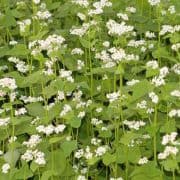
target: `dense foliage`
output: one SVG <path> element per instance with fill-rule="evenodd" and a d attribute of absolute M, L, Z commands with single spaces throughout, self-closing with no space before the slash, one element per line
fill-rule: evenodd
<path fill-rule="evenodd" d="M 180 5 L 179 0 L 69 0 L 0 0 L 0 7 L 0 154 L 0 180 L 84 180 L 88 179 L 95 180 L 161 180 L 180 179 L 180 155 L 179 151 L 180 145 L 178 134 L 180 127 L 180 27 Z"/>

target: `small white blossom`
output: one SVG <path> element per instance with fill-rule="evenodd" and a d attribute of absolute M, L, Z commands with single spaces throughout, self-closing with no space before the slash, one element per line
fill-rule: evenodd
<path fill-rule="evenodd" d="M 10 165 L 8 163 L 4 163 L 6 164 L 3 164 L 2 169 L 2 173 L 7 174 L 10 168 Z"/>
<path fill-rule="evenodd" d="M 146 164 L 148 161 L 147 157 L 142 157 L 144 158 L 139 159 L 138 164 L 141 165 Z"/>
<path fill-rule="evenodd" d="M 157 104 L 159 100 L 158 96 L 153 92 L 151 92 L 150 91 L 149 96 L 151 99 L 153 103 Z"/>
<path fill-rule="evenodd" d="M 148 0 L 148 2 L 149 2 L 151 6 L 155 6 L 160 4 L 160 0 Z"/>

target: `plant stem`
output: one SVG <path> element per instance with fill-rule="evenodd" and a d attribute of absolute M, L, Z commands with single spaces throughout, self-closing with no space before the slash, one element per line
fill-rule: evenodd
<path fill-rule="evenodd" d="M 172 171 L 173 176 L 173 180 L 176 180 L 175 174 L 175 170 Z"/>
<path fill-rule="evenodd" d="M 156 164 L 157 162 L 157 148 L 156 143 L 157 139 L 156 136 L 157 122 L 157 107 L 155 104 L 155 108 L 154 121 L 154 137 L 153 141 L 154 151 L 154 160 Z"/>

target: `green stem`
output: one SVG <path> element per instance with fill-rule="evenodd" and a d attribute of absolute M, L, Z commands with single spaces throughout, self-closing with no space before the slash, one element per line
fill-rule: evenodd
<path fill-rule="evenodd" d="M 128 171 L 129 163 L 127 157 L 126 159 L 126 163 L 125 176 L 126 178 L 124 179 L 128 180 Z M 127 147 L 126 154 L 128 158 L 128 155 L 129 151 L 128 153 L 129 149 L 127 145 Z"/>
<path fill-rule="evenodd" d="M 173 176 L 173 180 L 176 180 L 175 174 L 175 170 L 172 171 Z"/>
<path fill-rule="evenodd" d="M 157 107 L 155 104 L 155 108 L 154 121 L 154 137 L 153 141 L 154 151 L 154 160 L 156 164 L 157 161 L 157 148 L 156 143 L 157 139 L 156 136 L 157 122 Z"/>

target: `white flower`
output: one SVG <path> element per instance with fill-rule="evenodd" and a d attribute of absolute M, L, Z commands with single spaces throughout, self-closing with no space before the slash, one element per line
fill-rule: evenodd
<path fill-rule="evenodd" d="M 36 4 L 39 4 L 40 2 L 40 0 L 34 0 L 32 1 Z"/>
<path fill-rule="evenodd" d="M 154 112 L 154 109 L 152 108 L 148 108 L 146 112 L 148 114 L 150 114 Z"/>
<path fill-rule="evenodd" d="M 168 75 L 166 74 L 169 74 L 169 70 L 168 67 L 165 66 L 161 68 L 160 71 L 160 75 L 159 76 L 163 78 Z"/>
<path fill-rule="evenodd" d="M 35 161 L 34 159 L 34 161 L 36 164 L 41 165 L 45 165 L 46 164 L 45 155 L 43 152 L 39 151 L 34 151 L 33 153 Z"/>
<path fill-rule="evenodd" d="M 123 19 L 124 21 L 128 21 L 129 19 L 127 14 L 121 13 L 117 13 L 117 17 Z"/>
<path fill-rule="evenodd" d="M 154 60 L 150 61 L 149 60 L 146 64 L 147 69 L 148 68 L 156 69 L 160 66 L 158 66 L 158 62 Z"/>
<path fill-rule="evenodd" d="M 11 143 L 15 142 L 17 139 L 17 137 L 15 136 L 13 136 L 9 138 L 8 142 Z"/>
<path fill-rule="evenodd" d="M 137 41 L 133 40 L 130 40 L 127 45 L 127 46 L 131 47 L 135 47 L 136 48 L 140 46 L 145 45 L 146 41 L 145 43 L 145 40 L 135 40 Z"/>
<path fill-rule="evenodd" d="M 141 165 L 146 164 L 148 161 L 147 157 L 142 157 L 144 158 L 139 159 L 138 164 Z"/>
<path fill-rule="evenodd" d="M 175 6 L 173 5 L 169 7 L 168 10 L 170 14 L 172 14 L 176 13 Z"/>
<path fill-rule="evenodd" d="M 34 102 L 43 101 L 43 99 L 40 95 L 40 97 L 34 97 L 28 96 L 30 97 L 25 96 L 21 96 L 20 99 L 21 100 L 25 103 L 30 103 Z"/>
<path fill-rule="evenodd" d="M 142 127 L 146 125 L 146 123 L 142 121 L 135 121 L 137 120 L 130 121 L 127 120 L 123 121 L 123 125 L 124 124 L 128 126 L 128 128 L 137 130 L 141 129 L 139 128 Z"/>
<path fill-rule="evenodd" d="M 84 62 L 81 60 L 77 60 L 77 69 L 80 70 L 85 66 Z"/>
<path fill-rule="evenodd" d="M 165 85 L 165 81 L 162 76 L 155 76 L 152 80 L 152 84 L 153 84 L 157 87 L 162 86 L 160 85 Z"/>
<path fill-rule="evenodd" d="M 1 79 L 0 80 L 0 86 L 3 88 L 9 88 L 7 89 L 13 90 L 17 88 L 16 82 L 15 79 L 11 78 L 3 78 Z"/>
<path fill-rule="evenodd" d="M 91 140 L 91 144 L 95 145 L 99 145 L 101 143 L 101 139 L 93 138 Z"/>
<path fill-rule="evenodd" d="M 180 90 L 175 90 L 171 92 L 170 95 L 176 97 L 180 97 Z"/>
<path fill-rule="evenodd" d="M 78 12 L 80 13 L 77 13 L 77 15 L 83 22 L 86 18 L 86 16 L 82 13 Z"/>
<path fill-rule="evenodd" d="M 76 151 L 74 156 L 76 157 L 74 158 L 80 159 L 84 154 L 84 150 L 82 149 L 80 149 Z"/>
<path fill-rule="evenodd" d="M 59 75 L 61 78 L 65 78 L 66 80 L 70 82 L 74 82 L 74 80 L 71 75 L 72 75 L 72 71 L 69 70 L 61 69 L 59 73 L 61 74 Z"/>
<path fill-rule="evenodd" d="M 132 7 L 126 7 L 126 11 L 131 13 L 135 13 L 136 12 L 136 8 Z"/>
<path fill-rule="evenodd" d="M 88 0 L 72 0 L 72 3 L 79 5 L 83 7 L 88 7 L 89 3 Z"/>
<path fill-rule="evenodd" d="M 10 41 L 9 40 L 9 45 L 14 45 L 18 44 L 18 42 L 14 40 Z"/>
<path fill-rule="evenodd" d="M 91 124 L 92 124 L 96 126 L 103 123 L 102 120 L 98 120 L 97 118 L 92 118 L 91 120 Z"/>
<path fill-rule="evenodd" d="M 108 101 L 112 102 L 119 99 L 120 95 L 120 94 L 119 90 L 118 92 L 114 92 L 112 93 L 106 94 L 106 97 L 110 100 Z"/>
<path fill-rule="evenodd" d="M 37 144 L 39 144 L 42 140 L 39 135 L 31 135 L 30 139 L 28 141 L 24 141 L 23 144 L 24 145 L 25 145 L 29 148 L 33 148 L 37 146 Z"/>
<path fill-rule="evenodd" d="M 7 174 L 10 168 L 10 165 L 8 163 L 4 163 L 6 164 L 3 164 L 2 169 L 2 173 Z"/>
<path fill-rule="evenodd" d="M 172 132 L 169 136 L 169 134 L 163 136 L 162 143 L 162 145 L 167 145 L 169 143 L 176 144 L 175 140 L 177 135 L 177 132 Z"/>
<path fill-rule="evenodd" d="M 74 48 L 71 52 L 72 55 L 78 54 L 79 55 L 83 55 L 84 53 L 84 51 L 80 48 Z"/>
<path fill-rule="evenodd" d="M 175 74 L 180 75 L 180 63 L 175 64 L 172 68 L 171 67 L 172 71 L 174 71 L 174 73 L 177 73 Z"/>
<path fill-rule="evenodd" d="M 104 47 L 109 47 L 110 46 L 110 42 L 108 41 L 104 41 L 103 44 Z"/>
<path fill-rule="evenodd" d="M 106 153 L 107 149 L 107 147 L 105 146 L 102 146 L 98 147 L 95 151 L 96 155 L 94 156 L 98 156 L 96 157 L 101 156 Z"/>
<path fill-rule="evenodd" d="M 170 155 L 176 155 L 179 151 L 177 147 L 170 146 L 166 146 L 164 152 L 158 154 L 158 159 L 165 159 Z"/>
<path fill-rule="evenodd" d="M 65 95 L 63 91 L 58 91 L 57 99 L 60 100 L 64 100 L 65 99 Z"/>
<path fill-rule="evenodd" d="M 20 32 L 23 33 L 25 32 L 27 27 L 31 25 L 31 19 L 25 19 L 25 20 L 17 22 L 17 23 L 20 27 Z"/>
<path fill-rule="evenodd" d="M 151 92 L 150 91 L 149 96 L 151 99 L 153 103 L 157 104 L 159 100 L 158 96 L 153 92 Z"/>
<path fill-rule="evenodd" d="M 160 2 L 160 0 L 148 0 L 148 2 L 149 2 L 151 6 L 155 6 L 159 4 Z"/>
<path fill-rule="evenodd" d="M 38 11 L 36 15 L 40 20 L 44 20 L 48 19 L 53 15 L 47 10 L 43 11 Z"/>
<path fill-rule="evenodd" d="M 26 150 L 26 151 L 21 157 L 21 159 L 26 161 L 27 162 L 34 160 L 33 159 L 33 151 L 31 150 Z"/>
<path fill-rule="evenodd" d="M 82 175 L 78 175 L 77 180 L 87 180 L 86 176 Z"/>
<path fill-rule="evenodd" d="M 93 157 L 93 153 L 91 152 L 90 151 L 90 147 L 88 145 L 85 149 L 84 156 L 86 159 L 91 159 Z"/>
<path fill-rule="evenodd" d="M 6 118 L 0 118 L 0 127 L 3 126 L 7 126 L 10 122 L 10 118 L 8 117 Z"/>
<path fill-rule="evenodd" d="M 145 36 L 146 37 L 152 39 L 150 38 L 155 38 L 156 37 L 154 33 L 155 32 L 146 31 Z"/>
<path fill-rule="evenodd" d="M 133 80 L 129 81 L 126 82 L 127 86 L 132 86 L 140 82 L 139 80 L 131 79 Z"/>
<path fill-rule="evenodd" d="M 72 109 L 70 105 L 66 104 L 63 106 L 63 109 L 60 114 L 60 118 L 61 117 L 65 116 L 68 112 L 72 111 Z"/>
<path fill-rule="evenodd" d="M 115 177 L 110 177 L 110 180 L 123 180 L 123 178 L 121 177 L 113 178 Z"/>
<path fill-rule="evenodd" d="M 57 125 L 54 129 L 55 133 L 57 134 L 61 132 L 63 132 L 66 127 L 64 124 L 61 124 Z"/>
<path fill-rule="evenodd" d="M 103 108 L 101 107 L 97 108 L 96 109 L 97 114 L 98 113 L 102 112 Z"/>
<path fill-rule="evenodd" d="M 83 110 L 81 113 L 80 111 L 77 117 L 79 118 L 83 118 L 85 116 L 85 112 Z"/>
<path fill-rule="evenodd" d="M 15 110 L 15 116 L 23 115 L 28 111 L 24 108 L 19 108 L 21 109 Z"/>
<path fill-rule="evenodd" d="M 178 52 L 178 51 L 180 48 L 180 43 L 175 43 L 177 44 L 173 44 L 171 47 L 172 50 Z"/>
<path fill-rule="evenodd" d="M 85 34 L 88 30 L 90 26 L 91 25 L 87 23 L 83 23 L 82 27 L 77 27 L 73 26 L 70 30 L 70 34 L 80 36 L 78 37 L 82 37 L 84 34 L 85 36 Z"/>
<path fill-rule="evenodd" d="M 112 35 L 116 35 L 120 36 L 126 33 L 133 31 L 134 27 L 129 25 L 125 25 L 127 24 L 125 22 L 121 22 L 121 24 L 120 24 L 115 21 L 111 19 L 112 20 L 109 20 L 106 24 L 107 29 L 108 27 L 108 34 Z"/>
<path fill-rule="evenodd" d="M 146 109 L 147 107 L 147 101 L 143 100 L 139 103 L 137 103 L 136 107 L 142 109 Z"/>
<path fill-rule="evenodd" d="M 172 109 L 168 114 L 170 118 L 171 116 L 171 118 L 176 116 L 179 117 L 180 117 L 180 109 Z"/>

